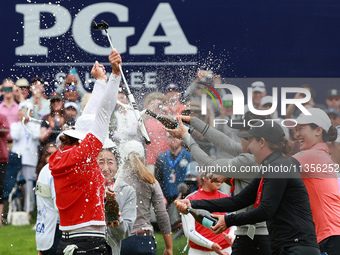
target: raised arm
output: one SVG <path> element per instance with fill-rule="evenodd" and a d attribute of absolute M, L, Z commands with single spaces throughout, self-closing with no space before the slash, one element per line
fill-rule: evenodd
<path fill-rule="evenodd" d="M 90 130 L 90 132 L 94 135 L 103 143 L 106 136 L 108 132 L 108 125 L 113 111 L 117 101 L 119 84 L 121 79 L 120 74 L 119 65 L 122 61 L 121 57 L 117 50 L 113 50 L 109 56 L 109 60 L 111 64 L 112 70 L 112 74 L 110 75 L 108 83 L 102 96 L 97 103 L 98 103 L 98 108 L 96 113 L 95 120 Z"/>

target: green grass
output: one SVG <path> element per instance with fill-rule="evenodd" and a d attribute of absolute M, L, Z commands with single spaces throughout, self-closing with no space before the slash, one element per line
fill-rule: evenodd
<path fill-rule="evenodd" d="M 35 240 L 35 231 L 31 229 L 33 225 L 23 226 L 18 226 L 7 225 L 0 227 L 0 255 L 37 255 Z M 177 240 L 175 240 L 173 244 L 174 248 L 174 255 L 187 254 L 187 252 L 181 254 L 186 244 L 186 238 L 183 236 Z M 161 234 L 156 234 L 155 238 L 157 243 L 157 255 L 163 254 L 164 248 L 164 242 Z"/>

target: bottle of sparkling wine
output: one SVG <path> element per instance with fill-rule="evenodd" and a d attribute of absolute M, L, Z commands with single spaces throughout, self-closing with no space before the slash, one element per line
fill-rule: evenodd
<path fill-rule="evenodd" d="M 168 116 L 160 114 L 157 114 L 152 111 L 148 109 L 147 108 L 145 113 L 155 118 L 161 122 L 166 128 L 170 129 L 174 129 L 178 128 L 179 124 L 179 122 L 172 118 Z"/>
<path fill-rule="evenodd" d="M 188 207 L 187 210 L 195 219 L 196 221 L 205 227 L 210 229 L 212 227 L 210 226 L 215 226 L 218 221 L 216 218 L 211 217 L 211 213 L 209 211 L 201 209 L 194 209 L 190 207 Z"/>
<path fill-rule="evenodd" d="M 116 200 L 117 199 L 112 200 L 114 201 L 106 200 L 105 205 L 105 221 L 107 221 L 109 225 L 113 222 L 114 222 L 119 219 L 119 206 Z"/>
<path fill-rule="evenodd" d="M 157 114 L 152 111 L 146 108 L 145 113 L 155 118 L 161 122 L 166 128 L 171 129 L 177 129 L 179 126 L 179 122 L 173 118 L 172 117 L 160 114 Z M 190 134 L 193 130 L 193 127 L 188 124 L 189 123 L 184 122 L 183 124 L 187 129 Z"/>

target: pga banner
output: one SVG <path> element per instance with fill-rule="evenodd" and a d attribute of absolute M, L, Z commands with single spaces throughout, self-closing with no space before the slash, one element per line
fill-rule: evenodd
<path fill-rule="evenodd" d="M 84 0 L 80 1 L 63 0 L 57 1 L 35 0 L 1 1 L 1 71 L 2 79 L 9 77 L 16 79 L 24 77 L 30 80 L 36 76 L 43 77 L 48 83 L 48 92 L 53 91 L 57 85 L 61 83 L 70 70 L 76 69 L 86 90 L 91 91 L 94 81 L 90 74 L 91 67 L 96 59 L 109 69 L 108 56 L 111 50 L 109 42 L 104 31 L 92 30 L 92 21 L 100 22 L 103 20 L 109 24 L 107 31 L 114 47 L 122 54 L 124 72 L 133 92 L 138 91 L 137 99 L 152 91 L 164 91 L 165 86 L 170 83 L 176 83 L 184 92 L 195 77 L 199 68 L 212 71 L 223 78 L 221 83 L 234 85 L 241 89 L 247 105 L 247 89 L 253 81 L 265 78 L 285 78 L 267 83 L 268 94 L 273 95 L 272 87 L 291 87 L 299 87 L 307 82 L 314 88 L 322 104 L 325 99 L 327 90 L 338 86 L 340 50 L 340 34 L 338 29 L 340 24 L 340 3 L 333 1 L 299 3 L 295 1 L 275 2 L 266 1 L 261 3 L 250 1 L 237 2 L 226 0 L 207 1 L 199 0 L 179 0 L 169 1 L 147 0 L 111 1 Z"/>

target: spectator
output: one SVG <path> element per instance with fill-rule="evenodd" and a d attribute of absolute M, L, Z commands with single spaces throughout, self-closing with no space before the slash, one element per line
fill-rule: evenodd
<path fill-rule="evenodd" d="M 161 187 L 168 206 L 173 203 L 178 196 L 178 190 L 177 188 L 180 183 L 183 183 L 188 174 L 187 171 L 187 167 L 191 159 L 191 155 L 189 152 L 182 148 L 182 141 L 169 135 L 168 136 L 169 150 L 166 151 L 160 154 L 157 158 L 155 166 L 155 176 Z"/>
<path fill-rule="evenodd" d="M 28 101 L 24 101 L 19 104 L 20 111 L 18 115 L 18 122 L 11 124 L 10 129 L 11 135 L 13 139 L 13 143 L 12 152 L 16 153 L 21 156 L 22 166 L 18 176 L 22 175 L 26 182 L 24 186 L 25 190 L 24 207 L 24 211 L 33 212 L 34 208 L 35 194 L 34 196 L 33 186 L 35 179 L 36 169 L 38 162 L 38 150 L 40 130 L 40 125 L 34 122 L 30 121 L 28 114 L 31 116 L 33 115 L 33 105 Z M 27 208 L 28 204 L 28 200 L 29 198 L 29 208 Z"/>
<path fill-rule="evenodd" d="M 256 81 L 251 84 L 252 92 L 252 99 L 253 107 L 256 109 L 258 109 L 260 105 L 261 101 L 262 98 L 267 95 L 267 93 L 265 85 L 262 81 Z M 245 112 L 249 111 L 250 110 L 249 105 L 246 105 L 245 108 Z"/>
<path fill-rule="evenodd" d="M 15 101 L 13 92 L 14 82 L 11 78 L 7 78 L 5 79 L 4 79 L 2 84 L 1 87 L 1 93 L 4 97 L 3 102 L 0 103 L 0 112 L 6 116 L 9 124 L 10 125 L 18 121 L 18 118 L 19 106 Z M 10 151 L 12 145 L 12 139 L 10 133 L 8 133 L 7 136 L 8 147 Z"/>
<path fill-rule="evenodd" d="M 76 120 L 80 113 L 79 108 L 79 107 L 76 103 L 72 102 L 67 102 L 67 104 L 66 102 L 64 106 L 65 110 L 65 113 L 70 116 L 74 118 Z"/>
<path fill-rule="evenodd" d="M 340 125 L 340 112 L 334 108 L 330 108 L 325 111 L 330 119 L 333 126 L 335 127 Z"/>
<path fill-rule="evenodd" d="M 338 135 L 336 140 L 332 142 L 328 142 L 327 145 L 331 158 L 335 165 L 336 166 L 334 167 L 339 169 L 340 165 L 340 126 L 338 126 L 336 127 Z M 339 191 L 340 189 L 340 174 L 338 171 L 337 175 L 338 179 Z"/>
<path fill-rule="evenodd" d="M 180 98 L 181 98 L 181 94 L 179 90 L 179 88 L 177 84 L 171 83 L 166 86 L 165 93 L 165 100 L 166 98 L 165 104 L 168 108 L 169 110 L 169 114 L 175 116 L 180 115 L 181 113 L 185 108 L 185 106 L 181 103 Z"/>
<path fill-rule="evenodd" d="M 40 120 L 42 117 L 50 112 L 50 102 L 46 99 L 46 95 L 44 94 L 45 90 L 44 86 L 44 82 L 41 78 L 37 77 L 33 79 L 32 79 L 30 83 L 30 90 L 32 95 L 30 99 L 29 100 L 33 105 L 33 118 Z"/>
<path fill-rule="evenodd" d="M 43 117 L 43 121 L 41 124 L 40 138 L 40 142 L 44 145 L 48 143 L 56 141 L 57 136 L 64 130 L 66 126 L 73 126 L 75 123 L 75 119 L 71 116 L 67 114 L 64 108 L 64 104 L 63 100 L 61 96 L 54 92 L 50 98 L 50 114 Z"/>
<path fill-rule="evenodd" d="M 48 162 L 50 155 L 54 153 L 57 149 L 56 144 L 54 143 L 49 143 L 44 147 L 43 156 L 40 161 L 38 165 L 44 165 L 39 174 L 37 181 L 35 192 L 36 193 L 37 209 L 36 234 L 36 245 L 39 255 L 55 255 L 57 250 L 58 245 L 61 238 L 62 233 L 59 229 L 59 216 L 57 207 L 56 207 L 54 182 L 50 171 Z"/>
<path fill-rule="evenodd" d="M 107 193 L 112 195 L 111 191 L 115 191 L 115 198 L 119 206 L 119 210 L 121 214 L 119 218 L 119 226 L 110 227 L 109 225 L 107 228 L 107 240 L 110 245 L 112 249 L 112 254 L 120 254 L 121 244 L 121 240 L 122 240 L 130 236 L 134 223 L 136 219 L 136 191 L 122 180 L 116 181 L 115 177 L 117 173 L 119 161 L 119 156 L 118 152 L 116 148 L 105 148 L 98 154 L 98 163 L 102 171 L 105 178 L 105 186 L 109 187 L 110 191 L 106 190 Z"/>
<path fill-rule="evenodd" d="M 158 155 L 163 152 L 169 149 L 168 141 L 167 138 L 167 134 L 163 127 L 163 124 L 156 119 L 152 117 L 144 115 L 145 117 L 144 121 L 146 129 L 148 133 L 150 138 L 151 144 L 146 145 L 146 164 L 148 169 L 154 174 L 155 163 Z M 157 114 L 167 114 L 168 110 L 164 105 L 165 102 L 165 98 L 163 94 L 159 92 L 154 92 L 145 97 L 143 104 L 145 109 L 149 109 Z"/>
<path fill-rule="evenodd" d="M 310 85 L 306 84 L 305 84 L 301 86 L 301 87 L 309 90 L 311 94 L 311 97 L 309 101 L 303 104 L 303 105 L 306 109 L 313 108 L 318 108 L 325 109 L 325 106 L 321 104 L 316 103 L 314 100 L 316 95 L 315 91 Z M 301 110 L 297 109 L 295 104 L 291 104 L 287 106 L 286 114 L 285 118 L 295 118 L 301 114 Z M 302 93 L 296 93 L 294 97 L 294 99 L 300 99 L 305 98 L 305 95 Z"/>
<path fill-rule="evenodd" d="M 6 116 L 0 113 L 0 226 L 4 225 L 3 224 L 2 222 L 3 204 L 3 193 L 5 174 L 8 160 L 9 154 L 8 156 L 7 143 L 7 139 L 6 137 L 9 132 L 10 127 L 8 122 Z"/>
<path fill-rule="evenodd" d="M 105 238 L 105 224 L 104 207 L 105 179 L 101 171 L 97 162 L 97 158 L 102 148 L 108 132 L 108 124 L 117 99 L 120 76 L 119 65 L 122 63 L 121 58 L 117 50 L 113 50 L 109 57 L 112 70 L 107 86 L 106 83 L 107 77 L 105 74 L 105 68 L 96 61 L 91 71 L 96 81 L 93 93 L 94 98 L 91 97 L 86 107 L 83 111 L 89 113 L 96 112 L 94 122 L 90 114 L 82 115 L 76 122 L 75 129 L 66 130 L 60 137 L 61 144 L 56 152 L 51 156 L 49 161 L 50 167 L 54 181 L 56 193 L 56 200 L 60 216 L 60 230 L 63 231 L 61 240 L 58 247 L 57 254 L 60 255 L 68 252 L 72 255 L 74 251 L 78 253 L 90 253 L 99 255 L 111 254 L 111 249 L 107 244 Z M 100 92 L 98 97 L 97 89 Z M 89 110 L 85 109 L 91 107 Z"/>
<path fill-rule="evenodd" d="M 340 168 L 340 126 L 338 126 L 336 127 L 337 131 L 337 138 L 336 140 L 332 142 L 328 142 L 327 145 L 331 158 L 334 163 L 339 165 Z M 340 175 L 338 172 L 338 179 L 340 176 Z M 340 187 L 340 183 L 339 182 L 339 188 Z M 340 182 L 340 178 L 338 181 Z"/>
<path fill-rule="evenodd" d="M 332 108 L 335 109 L 340 112 L 340 91 L 337 89 L 332 89 L 327 91 L 327 98 L 326 100 L 327 108 L 330 109 Z"/>
<path fill-rule="evenodd" d="M 124 180 L 136 190 L 137 200 L 136 206 L 137 208 L 137 217 L 130 236 L 122 241 L 121 255 L 147 255 L 156 254 L 156 247 L 153 228 L 150 222 L 151 210 L 151 204 L 155 209 L 157 221 L 165 242 L 165 246 L 164 255 L 172 255 L 173 251 L 170 222 L 169 217 L 166 211 L 163 194 L 159 184 L 151 172 L 147 169 L 143 163 L 145 160 L 144 148 L 140 142 L 134 141 L 130 141 L 122 146 L 120 151 L 123 159 L 122 172 L 124 175 Z"/>
<path fill-rule="evenodd" d="M 28 99 L 30 90 L 30 86 L 26 78 L 21 78 L 16 81 L 15 86 L 14 94 L 15 100 L 18 104 L 21 102 L 26 101 L 24 100 Z"/>
<path fill-rule="evenodd" d="M 134 111 L 130 105 L 128 99 L 126 95 L 127 93 L 123 87 L 124 86 L 120 86 L 118 95 L 118 99 L 115 111 L 111 118 L 109 130 L 109 134 L 112 140 L 119 146 L 127 142 L 132 140 L 141 141 L 139 132 L 138 131 L 138 122 L 135 115 Z"/>
<path fill-rule="evenodd" d="M 87 92 L 84 88 L 81 81 L 80 82 L 79 76 L 75 68 L 71 68 L 64 81 L 62 85 L 58 85 L 58 86 L 55 92 L 59 94 L 62 94 L 68 86 L 69 87 L 75 87 L 75 91 L 76 91 L 80 98 L 80 101 L 87 93 Z"/>
<path fill-rule="evenodd" d="M 80 101 L 78 100 L 79 98 L 79 93 L 77 91 L 75 86 L 73 85 L 68 84 L 65 88 L 63 94 L 64 99 L 67 104 L 67 102 L 71 102 L 76 103 L 80 108 Z"/>
<path fill-rule="evenodd" d="M 220 234 L 216 235 L 209 229 L 196 222 L 192 215 L 188 214 L 186 215 L 182 214 L 182 219 L 183 229 L 186 237 L 190 240 L 189 242 L 190 248 L 188 252 L 189 255 L 192 254 L 211 254 L 212 250 L 216 252 L 215 254 L 232 254 L 231 249 L 231 245 L 235 238 L 234 233 L 235 227 L 228 228 L 227 230 Z M 207 199 L 216 199 L 230 196 L 223 193 L 219 191 L 221 184 L 220 182 L 211 182 L 211 178 L 207 178 L 206 174 L 201 174 L 202 178 L 203 185 L 195 192 L 190 194 L 185 198 L 190 200 Z M 225 215 L 225 213 L 215 213 L 213 214 Z"/>

